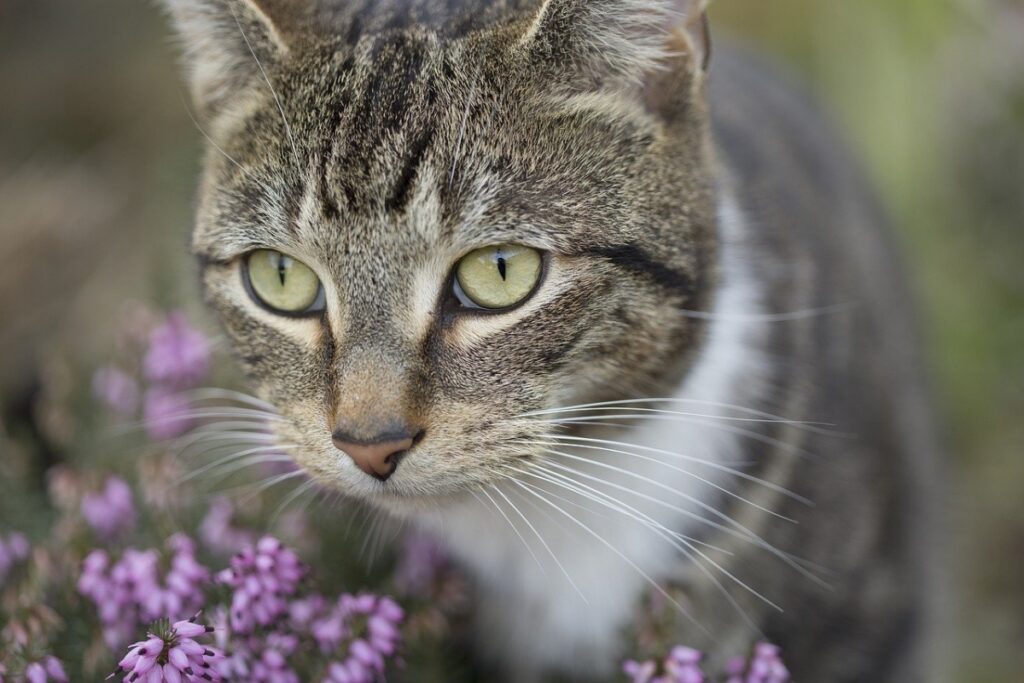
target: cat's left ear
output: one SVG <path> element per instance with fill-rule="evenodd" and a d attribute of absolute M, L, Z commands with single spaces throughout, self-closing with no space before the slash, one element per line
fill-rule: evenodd
<path fill-rule="evenodd" d="M 598 82 L 614 80 L 636 83 L 644 81 L 650 72 L 666 69 L 685 69 L 695 75 L 701 75 L 707 68 L 711 48 L 706 11 L 708 0 L 544 0 L 525 33 L 520 37 L 518 47 L 522 49 L 532 69 L 569 78 L 582 76 Z"/>
<path fill-rule="evenodd" d="M 286 57 L 289 49 L 282 30 L 270 16 L 267 8 L 277 6 L 265 0 L 159 0 L 170 16 L 183 44 L 187 74 L 194 104 L 205 118 L 213 115 L 263 76 L 261 71 Z"/>

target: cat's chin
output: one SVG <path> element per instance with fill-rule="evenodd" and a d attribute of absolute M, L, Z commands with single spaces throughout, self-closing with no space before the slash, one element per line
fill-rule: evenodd
<path fill-rule="evenodd" d="M 418 519 L 426 515 L 435 515 L 463 505 L 474 498 L 468 490 L 454 490 L 450 492 L 426 494 L 422 493 L 410 493 L 394 488 L 375 492 L 369 495 L 361 495 L 353 496 L 372 509 L 400 519 Z"/>

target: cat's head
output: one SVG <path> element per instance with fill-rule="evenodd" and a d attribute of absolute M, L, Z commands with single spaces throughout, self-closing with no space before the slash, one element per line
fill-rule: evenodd
<path fill-rule="evenodd" d="M 275 426 L 300 465 L 325 485 L 386 504 L 454 495 L 505 476 L 543 451 L 542 438 L 554 428 L 537 411 L 661 389 L 679 378 L 699 336 L 699 323 L 680 312 L 707 305 L 713 278 L 716 223 L 702 78 L 699 0 L 551 0 L 502 14 L 498 5 L 468 21 L 399 26 L 402 13 L 427 17 L 432 3 L 404 3 L 390 15 L 385 1 L 359 18 L 282 0 L 164 0 L 184 40 L 194 99 L 209 145 L 193 242 L 208 302 L 219 316 L 255 389 L 284 416 Z"/>

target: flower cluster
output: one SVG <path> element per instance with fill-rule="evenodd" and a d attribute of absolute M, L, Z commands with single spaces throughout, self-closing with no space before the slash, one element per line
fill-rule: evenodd
<path fill-rule="evenodd" d="M 81 512 L 84 519 L 98 536 L 105 541 L 112 541 L 135 528 L 136 514 L 132 491 L 128 484 L 121 478 L 112 476 L 107 479 L 102 491 L 84 496 L 81 503 Z"/>
<path fill-rule="evenodd" d="M 147 386 L 144 392 L 140 389 L 140 382 L 130 373 L 117 366 L 106 366 L 97 371 L 93 378 L 93 393 L 116 414 L 126 418 L 133 415 L 137 408 L 142 393 L 142 412 L 149 435 L 156 439 L 169 439 L 180 435 L 192 427 L 194 420 L 189 416 L 190 402 L 184 391 L 193 388 L 206 379 L 212 364 L 211 343 L 203 333 L 191 326 L 182 312 L 174 311 L 149 331 L 146 347 L 142 352 L 141 373 Z"/>
<path fill-rule="evenodd" d="M 176 311 L 169 314 L 162 324 L 152 330 L 149 337 L 149 345 L 143 361 L 143 368 L 146 378 L 152 382 L 166 386 L 181 388 L 188 388 L 203 380 L 209 372 L 211 361 L 209 340 L 200 332 L 191 326 L 183 312 Z"/>
<path fill-rule="evenodd" d="M 191 619 L 179 621 L 171 625 L 167 621 L 159 622 L 148 634 L 147 639 L 133 644 L 127 653 L 120 661 L 114 675 L 121 673 L 125 674 L 122 680 L 126 682 L 159 683 L 178 683 L 196 681 L 223 681 L 216 664 L 223 659 L 223 655 L 215 649 L 200 644 L 196 639 L 211 632 L 213 628 L 199 623 L 196 616 Z"/>
<path fill-rule="evenodd" d="M 68 683 L 69 679 L 61 661 L 52 655 L 47 655 L 38 660 L 30 662 L 24 667 L 24 680 L 28 683 L 46 683 L 51 681 L 55 683 Z M 4 665 L 0 662 L 0 683 L 4 683 L 6 673 Z"/>
<path fill-rule="evenodd" d="M 633 660 L 628 660 L 623 663 L 623 672 L 630 677 L 633 683 L 703 683 L 707 680 L 700 664 L 703 655 L 698 651 L 688 647 L 676 646 L 670 652 L 663 662 L 664 674 L 660 676 L 656 675 L 658 670 L 657 664 L 653 661 L 638 662 Z"/>
<path fill-rule="evenodd" d="M 164 466 L 175 457 L 164 447 L 140 452 L 137 478 L 108 477 L 97 482 L 86 459 L 80 475 L 71 462 L 48 473 L 50 503 L 59 517 L 50 538 L 31 548 L 22 534 L 0 538 L 0 623 L 0 683 L 61 683 L 68 680 L 57 649 L 75 680 L 98 680 L 98 671 L 117 668 L 113 676 L 131 683 L 189 683 L 230 680 L 257 683 L 373 683 L 384 680 L 397 660 L 418 675 L 418 659 L 438 649 L 432 644 L 463 638 L 470 624 L 470 587 L 435 539 L 415 533 L 406 535 L 394 572 L 382 578 L 403 599 L 403 606 L 383 594 L 355 591 L 328 595 L 311 591 L 310 569 L 293 549 L 255 529 L 267 529 L 271 508 L 281 512 L 298 496 L 285 494 L 283 505 L 264 487 L 248 498 L 243 517 L 254 522 L 253 528 L 239 526 L 228 498 L 214 498 L 205 511 L 192 507 L 207 496 L 173 495 L 166 482 L 178 480 L 178 468 Z M 144 417 L 149 438 L 175 438 L 199 421 L 226 416 L 244 420 L 240 441 L 251 435 L 262 453 L 272 441 L 252 398 L 229 390 L 191 393 L 211 370 L 210 342 L 176 311 L 162 320 L 149 315 L 138 320 L 121 344 L 119 362 L 95 373 L 91 390 L 111 412 L 123 418 Z M 634 683 L 782 683 L 789 679 L 776 648 L 761 644 L 751 657 L 731 664 L 727 672 L 712 679 L 705 674 L 699 651 L 677 646 L 661 661 L 626 662 L 623 669 Z M 343 532 L 335 516 L 308 518 L 299 513 L 282 516 L 275 529 L 292 544 L 336 568 L 337 556 L 314 539 Z M 638 630 L 637 651 L 662 652 L 671 620 L 661 618 Z M 218 397 L 248 405 L 194 411 L 193 399 L 205 402 Z M 187 529 L 199 542 L 181 533 L 166 538 L 160 531 L 199 520 Z M 230 558 L 227 569 L 212 573 L 205 565 L 209 557 Z M 65 588 L 77 580 L 78 599 Z"/>
<path fill-rule="evenodd" d="M 9 535 L 6 540 L 0 537 L 0 587 L 5 582 L 8 574 L 15 566 L 27 560 L 30 552 L 30 545 L 27 539 L 23 534 L 15 532 Z"/>
<path fill-rule="evenodd" d="M 246 547 L 232 558 L 230 568 L 224 570 L 217 577 L 219 581 L 233 589 L 230 608 L 230 626 L 235 633 L 243 634 L 252 633 L 256 626 L 269 626 L 288 611 L 288 599 L 296 594 L 299 583 L 306 573 L 306 569 L 294 552 L 284 546 L 275 538 L 266 535 L 254 546 Z"/>
<path fill-rule="evenodd" d="M 338 602 L 311 623 L 311 631 L 321 651 L 335 658 L 328 664 L 325 681 L 333 683 L 371 683 L 381 677 L 384 671 L 385 659 L 393 655 L 397 648 L 400 638 L 399 626 L 404 618 L 404 611 L 391 599 L 370 594 L 350 595 L 341 595 Z"/>
<path fill-rule="evenodd" d="M 85 559 L 78 585 L 79 592 L 95 604 L 103 630 L 104 639 L 110 648 L 115 649 L 127 642 L 140 626 L 160 618 L 178 619 L 198 611 L 203 605 L 202 587 L 209 580 L 209 571 L 196 560 L 194 542 L 179 533 L 168 540 L 168 547 L 172 552 L 170 567 L 162 582 L 160 575 L 160 554 L 154 549 L 144 550 L 126 549 L 118 561 L 114 563 L 106 551 L 97 549 L 92 551 Z"/>
<path fill-rule="evenodd" d="M 728 678 L 726 683 L 785 683 L 790 680 L 790 675 L 781 658 L 779 647 L 763 642 L 756 645 L 749 663 L 742 658 L 733 659 L 727 667 Z"/>
<path fill-rule="evenodd" d="M 123 417 L 130 417 L 135 411 L 139 402 L 139 385 L 132 376 L 120 368 L 113 366 L 104 366 L 94 373 L 92 385 L 93 394 L 103 402 L 114 413 Z"/>
<path fill-rule="evenodd" d="M 245 546 L 252 543 L 255 535 L 247 530 L 238 528 L 233 525 L 234 508 L 229 500 L 224 497 L 217 497 L 210 503 L 207 514 L 203 518 L 199 527 L 199 538 L 208 548 L 225 555 L 235 553 Z"/>
<path fill-rule="evenodd" d="M 394 575 L 395 585 L 403 595 L 425 595 L 448 566 L 448 557 L 439 543 L 427 534 L 411 533 L 405 536 L 402 551 Z"/>
<path fill-rule="evenodd" d="M 642 662 L 628 660 L 623 663 L 623 671 L 633 683 L 705 683 L 708 679 L 701 666 L 702 654 L 698 651 L 691 648 L 675 646 L 662 663 L 663 673 L 659 676 L 657 663 L 650 660 Z M 779 648 L 767 643 L 758 643 L 749 662 L 741 656 L 730 661 L 726 668 L 726 683 L 788 683 L 790 674 L 781 660 Z"/>

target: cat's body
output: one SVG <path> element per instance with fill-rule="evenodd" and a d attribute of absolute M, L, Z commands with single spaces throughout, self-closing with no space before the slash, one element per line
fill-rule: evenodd
<path fill-rule="evenodd" d="M 835 135 L 786 81 L 747 54 L 718 48 L 711 74 L 711 106 L 720 170 L 722 281 L 701 355 L 673 396 L 683 401 L 668 410 L 739 416 L 715 403 L 741 405 L 796 420 L 829 424 L 833 432 L 777 423 L 733 423 L 731 435 L 693 423 L 658 423 L 624 433 L 606 429 L 584 437 L 614 439 L 695 456 L 757 463 L 745 471 L 813 500 L 813 507 L 748 481 L 729 490 L 797 523 L 782 521 L 657 464 L 630 463 L 630 470 L 722 508 L 768 543 L 804 561 L 828 586 L 818 585 L 763 547 L 705 527 L 674 512 L 625 498 L 669 527 L 731 551 L 730 557 L 700 548 L 721 567 L 782 608 L 777 611 L 725 576 L 718 577 L 770 641 L 782 643 L 799 681 L 935 681 L 927 651 L 916 649 L 934 635 L 937 613 L 923 607 L 938 600 L 935 533 L 936 454 L 910 305 L 876 203 Z M 475 516 L 464 509 L 446 517 L 438 528 L 485 578 L 480 608 L 487 622 L 480 643 L 517 672 L 512 680 L 531 680 L 537 660 L 576 671 L 589 664 L 606 665 L 601 653 L 619 648 L 620 631 L 611 626 L 634 617 L 638 592 L 652 590 L 635 569 L 584 530 L 554 512 L 555 521 L 520 503 L 590 602 L 585 607 L 550 556 L 536 549 L 546 572 L 541 573 L 505 520 Z M 679 565 L 678 554 L 657 534 L 638 540 L 635 523 L 617 525 L 563 504 L 655 577 L 674 577 L 694 602 L 685 606 L 712 635 L 689 630 L 686 642 L 703 645 L 718 658 L 748 647 L 752 628 L 701 569 Z M 582 470 L 668 500 L 660 487 L 607 471 L 617 453 L 590 453 L 601 465 Z M 645 455 L 678 467 L 676 459 L 645 450 Z M 563 636 L 575 631 L 578 649 Z"/>
<path fill-rule="evenodd" d="M 797 681 L 925 681 L 936 585 L 932 574 L 936 451 L 909 304 L 873 199 L 830 131 L 790 88 L 747 56 L 718 49 L 710 71 L 710 118 L 705 104 L 704 41 L 693 2 L 680 3 L 690 18 L 672 35 L 651 3 L 608 0 L 495 3 L 448 24 L 442 3 L 348 4 L 261 3 L 266 15 L 245 1 L 185 0 L 167 0 L 192 47 L 193 86 L 214 140 L 195 238 L 207 289 L 258 388 L 291 422 L 280 434 L 307 449 L 298 460 L 314 477 L 434 530 L 476 577 L 480 652 L 510 681 L 530 681 L 556 672 L 589 680 L 612 674 L 622 651 L 621 635 L 653 582 L 674 586 L 690 619 L 679 640 L 704 649 L 719 663 L 763 635 L 781 646 Z M 447 299 L 447 272 L 465 251 L 498 242 L 521 242 L 546 252 L 545 272 L 532 295 L 507 311 L 472 316 Z M 316 317 L 279 318 L 255 308 L 237 283 L 240 258 L 259 247 L 279 250 L 311 265 L 321 282 L 328 304 Z M 332 446 L 325 418 L 362 434 L 384 417 L 415 421 L 421 431 L 384 482 L 367 477 Z"/>

